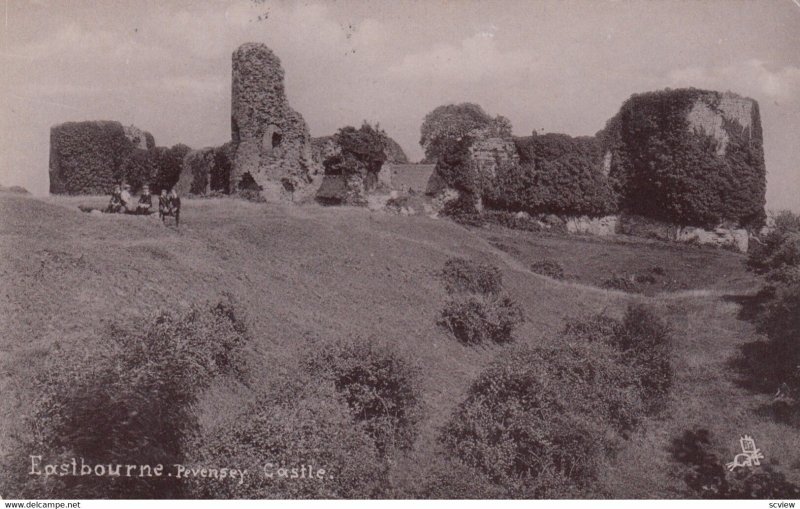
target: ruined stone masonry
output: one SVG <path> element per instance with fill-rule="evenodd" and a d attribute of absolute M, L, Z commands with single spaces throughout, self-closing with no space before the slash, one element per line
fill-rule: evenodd
<path fill-rule="evenodd" d="M 256 185 L 267 199 L 288 199 L 311 182 L 311 170 L 313 166 L 311 140 L 307 126 L 302 116 L 289 106 L 284 89 L 284 73 L 279 59 L 265 44 L 245 43 L 234 52 L 232 58 L 232 104 L 231 117 L 233 164 L 230 180 L 230 192 L 234 193 L 243 187 Z"/>

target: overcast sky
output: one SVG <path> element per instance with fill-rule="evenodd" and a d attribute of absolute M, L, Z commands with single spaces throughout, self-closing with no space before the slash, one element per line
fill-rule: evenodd
<path fill-rule="evenodd" d="M 64 121 L 110 119 L 151 131 L 159 146 L 182 142 L 196 148 L 224 143 L 230 139 L 230 58 L 234 48 L 247 41 L 265 42 L 282 59 L 290 104 L 304 115 L 313 136 L 331 134 L 340 126 L 378 121 L 415 161 L 420 158 L 419 127 L 425 114 L 440 104 L 468 101 L 480 103 L 489 113 L 507 115 L 519 136 L 533 131 L 593 135 L 632 93 L 687 86 L 733 91 L 757 99 L 761 107 L 768 175 L 768 208 L 800 208 L 800 6 L 792 0 L 610 1 L 472 1 L 462 0 L 294 2 L 208 1 L 52 1 L 0 0 L 0 184 L 20 184 L 39 194 L 48 189 L 49 127 Z"/>

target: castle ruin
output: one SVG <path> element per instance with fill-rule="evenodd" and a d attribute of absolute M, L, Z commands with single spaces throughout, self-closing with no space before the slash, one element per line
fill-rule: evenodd
<path fill-rule="evenodd" d="M 311 140 L 307 126 L 302 116 L 290 107 L 286 97 L 284 85 L 284 73 L 279 59 L 266 45 L 255 43 L 245 43 L 234 52 L 232 58 L 232 100 L 231 121 L 233 164 L 230 178 L 229 191 L 233 194 L 242 189 L 257 189 L 268 199 L 287 199 L 310 183 L 313 164 Z"/>

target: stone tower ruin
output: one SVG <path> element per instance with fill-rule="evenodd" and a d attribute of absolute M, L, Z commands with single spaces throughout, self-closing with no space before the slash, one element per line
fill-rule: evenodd
<path fill-rule="evenodd" d="M 232 104 L 231 117 L 233 156 L 233 165 L 230 180 L 230 192 L 234 193 L 242 189 L 256 188 L 268 199 L 289 199 L 297 191 L 302 191 L 311 181 L 310 173 L 313 166 L 311 139 L 303 117 L 289 106 L 284 89 L 284 73 L 279 59 L 266 45 L 255 43 L 244 43 L 232 54 Z"/>

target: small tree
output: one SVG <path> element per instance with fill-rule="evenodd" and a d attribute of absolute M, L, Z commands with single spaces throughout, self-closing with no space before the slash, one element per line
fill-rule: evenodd
<path fill-rule="evenodd" d="M 501 136 L 511 136 L 511 123 L 504 117 L 499 116 L 494 119 L 487 114 L 479 105 L 472 103 L 442 105 L 427 114 L 421 127 L 421 133 L 420 144 L 425 152 L 425 160 L 435 162 L 448 151 L 446 145 L 450 141 L 459 140 L 476 129 L 495 126 Z"/>
<path fill-rule="evenodd" d="M 326 159 L 323 163 L 326 175 L 358 175 L 365 176 L 370 173 L 377 174 L 386 160 L 389 143 L 387 135 L 378 124 L 374 127 L 365 121 L 359 129 L 349 126 L 341 128 L 333 138 L 340 148 L 340 152 Z"/>

